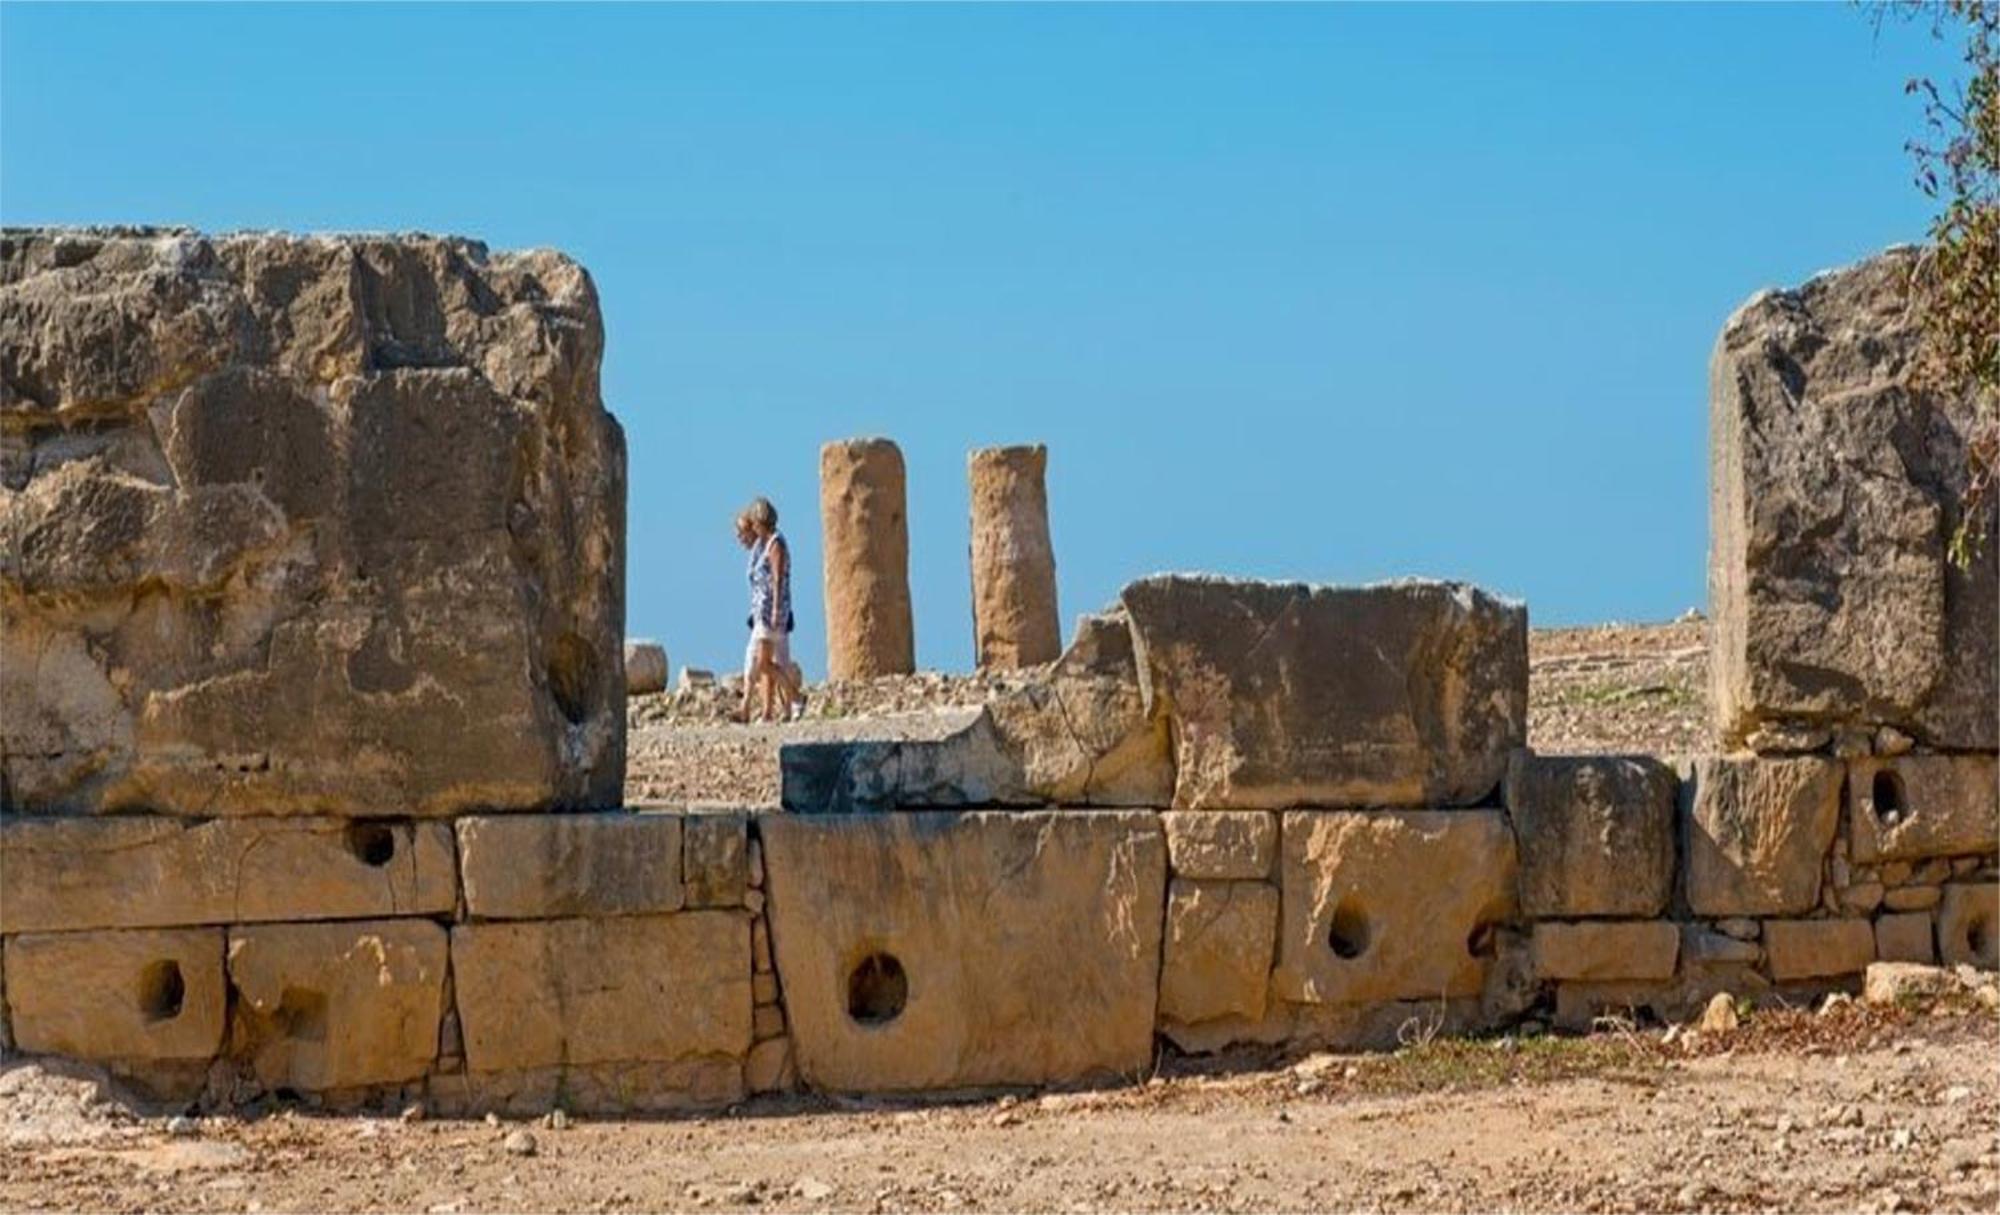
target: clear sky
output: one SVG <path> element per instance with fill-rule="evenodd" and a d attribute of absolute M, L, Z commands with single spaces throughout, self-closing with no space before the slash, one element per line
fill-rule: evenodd
<path fill-rule="evenodd" d="M 1928 213 L 1902 147 L 1921 119 L 1903 79 L 1953 65 L 1917 26 L 1882 31 L 1849 5 L 1450 7 L 47 7 L 0 8 L 0 217 L 9 222 L 166 222 L 212 229 L 431 230 L 572 252 L 595 273 L 607 319 L 604 390 L 630 441 L 629 633 L 664 640 L 675 667 L 740 662 L 744 590 L 728 520 L 753 492 L 776 500 L 801 565 L 799 656 L 823 670 L 816 476 L 820 442 L 865 433 L 896 437 L 909 463 L 913 592 L 920 663 L 962 669 L 971 658 L 965 453 L 978 444 L 1046 441 L 1064 627 L 1137 575 L 1168 568 L 1345 582 L 1411 574 L 1466 578 L 1528 601 L 1536 624 L 1670 617 L 1705 600 L 1705 361 L 1722 320 L 1747 295 L 1921 236 Z"/>

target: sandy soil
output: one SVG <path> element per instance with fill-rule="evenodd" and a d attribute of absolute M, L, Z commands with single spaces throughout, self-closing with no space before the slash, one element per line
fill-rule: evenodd
<path fill-rule="evenodd" d="M 1706 1036 L 1692 1054 L 1652 1033 L 1610 1032 L 1589 1038 L 1438 1042 L 1386 1056 L 1174 1062 L 1139 1088 L 910 1103 L 761 1098 L 725 1115 L 674 1120 L 518 1124 L 316 1116 L 298 1110 L 174 1125 L 90 1100 L 86 1086 L 22 1066 L 0 1077 L 0 1206 L 10 1209 L 209 1211 L 762 1210 L 1072 1211 L 1317 1209 L 1599 1211 L 1752 1210 L 1995 1210 L 2000 1200 L 2000 1029 L 1991 1012 L 1881 1013 L 1848 1007 L 1831 1014 L 1760 1012 L 1732 1035 Z"/>

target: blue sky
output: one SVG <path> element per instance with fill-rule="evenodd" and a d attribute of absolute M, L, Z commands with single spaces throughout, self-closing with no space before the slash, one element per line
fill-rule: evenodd
<path fill-rule="evenodd" d="M 801 564 L 799 655 L 822 671 L 816 478 L 820 442 L 865 433 L 896 437 L 909 465 L 913 589 L 920 663 L 962 669 L 971 659 L 965 452 L 992 442 L 1046 441 L 1064 626 L 1144 572 L 1175 568 L 1343 582 L 1416 574 L 1470 579 L 1527 601 L 1536 624 L 1668 617 L 1705 600 L 1706 358 L 1721 321 L 1748 294 L 1922 235 L 1928 214 L 1901 148 L 1921 117 L 1902 80 L 1953 63 L 1917 26 L 1882 31 L 1848 5 L 1212 7 L 49 7 L 0 8 L 0 217 L 9 222 L 173 222 L 222 229 L 433 230 L 572 252 L 594 272 L 606 312 L 605 398 L 625 424 L 631 451 L 628 632 L 663 639 L 676 668 L 741 660 L 743 573 L 728 519 L 756 491 L 777 501 Z"/>

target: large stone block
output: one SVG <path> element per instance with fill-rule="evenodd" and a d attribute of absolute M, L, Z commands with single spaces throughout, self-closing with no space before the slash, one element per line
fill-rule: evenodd
<path fill-rule="evenodd" d="M 444 823 L 324 818 L 191 820 L 111 816 L 79 819 L 7 819 L 0 827 L 0 931 L 73 930 L 451 913 L 456 903 L 456 869 L 450 827 Z"/>
<path fill-rule="evenodd" d="M 1847 764 L 1850 844 L 1854 861 L 1861 863 L 1993 852 L 2000 844 L 2000 775 L 1992 755 L 1906 755 L 1854 759 Z"/>
<path fill-rule="evenodd" d="M 748 815 L 732 811 L 705 811 L 690 814 L 685 818 L 684 875 L 689 905 L 699 907 L 739 907 L 744 905 L 749 883 L 748 838 Z"/>
<path fill-rule="evenodd" d="M 916 723 L 900 723 L 876 737 L 786 743 L 780 748 L 781 798 L 785 810 L 801 814 L 848 814 L 907 808 L 944 808 L 1034 804 L 1036 799 L 1025 789 L 1021 767 L 1007 752 L 985 707 L 938 710 Z"/>
<path fill-rule="evenodd" d="M 1882 915 L 1874 921 L 1875 955 L 1880 961 L 1931 964 L 1936 961 L 1932 917 L 1927 911 Z"/>
<path fill-rule="evenodd" d="M 908 532 L 903 454 L 894 442 L 882 437 L 826 443 L 822 448 L 820 468 L 823 563 L 829 678 L 839 680 L 907 673 L 914 669 L 914 638 L 908 578 Z"/>
<path fill-rule="evenodd" d="M 1763 926 L 1763 938 L 1770 977 L 1779 982 L 1862 974 L 1875 959 L 1875 933 L 1869 921 L 1858 919 L 1827 919 L 1823 920 L 1769 920 Z"/>
<path fill-rule="evenodd" d="M 1467 585 L 1416 580 L 1353 588 L 1225 580 L 1164 574 L 1127 585 L 1121 598 L 1130 617 L 1146 705 L 1170 722 L 1176 770 L 1174 805 L 1178 809 L 1344 806 L 1445 807 L 1476 804 L 1498 788 L 1511 752 L 1525 742 L 1527 693 L 1526 610 Z"/>
<path fill-rule="evenodd" d="M 769 814 L 758 819 L 768 872 L 769 917 L 801 1080 L 835 1090 L 883 1091 L 1048 1083 L 1135 1072 L 1151 1059 L 1165 897 L 1166 848 L 1155 815 L 1130 812 L 927 813 L 832 818 Z"/>
<path fill-rule="evenodd" d="M 602 330 L 595 292 L 583 268 L 555 253 L 491 254 L 477 242 L 429 237 L 205 237 L 182 230 L 13 230 L 0 239 L 0 535 L 0 804 L 30 812 L 150 811 L 198 816 L 416 814 L 617 804 L 623 779 L 623 438 L 598 396 Z"/>
<path fill-rule="evenodd" d="M 1337 1004 L 1478 996 L 1495 950 L 1495 928 L 1515 916 L 1516 852 L 1506 821 L 1498 811 L 1287 812 L 1281 826 L 1282 925 L 1274 991 L 1288 1001 Z"/>
<path fill-rule="evenodd" d="M 752 1007 L 749 916 L 737 911 L 691 911 L 671 915 L 469 924 L 452 929 L 452 966 L 468 1071 L 479 1073 L 529 1072 L 534 1069 L 740 1057 L 750 1048 Z"/>
<path fill-rule="evenodd" d="M 428 920 L 400 920 L 261 925 L 230 929 L 228 970 L 236 994 L 231 1053 L 249 1062 L 266 1088 L 319 1092 L 401 1083 L 423 1077 L 437 1057 L 447 969 L 446 929 Z"/>
<path fill-rule="evenodd" d="M 483 919 L 524 919 L 649 914 L 676 911 L 683 905 L 682 862 L 683 819 L 677 814 L 611 812 L 591 814 L 482 816 L 460 819 L 456 825 L 467 908 L 472 916 Z"/>
<path fill-rule="evenodd" d="M 1270 878 L 1278 850 L 1278 815 L 1264 811 L 1225 811 L 1169 812 L 1161 814 L 1173 874 L 1185 878 L 1250 880 Z"/>
<path fill-rule="evenodd" d="M 1632 980 L 1665 980 L 1674 976 L 1681 943 L 1681 927 L 1669 921 L 1599 922 L 1570 923 L 1552 922 L 1535 925 L 1531 945 L 1534 973 L 1542 979 L 1589 981 Z"/>
<path fill-rule="evenodd" d="M 450 1117 L 466 1117 L 491 1113 L 523 1118 L 556 1110 L 585 1115 L 646 1115 L 717 1109 L 740 1101 L 747 1095 L 745 1067 L 741 1060 L 720 1056 L 698 1056 L 667 1062 L 654 1061 L 543 1066 L 490 1072 L 470 1071 L 429 1077 L 428 1100 L 435 1113 Z"/>
<path fill-rule="evenodd" d="M 1796 915 L 1810 910 L 1818 902 L 1823 863 L 1837 830 L 1843 766 L 1829 759 L 1804 757 L 1787 759 L 1707 758 L 1693 762 L 1682 794 L 1687 813 L 1686 896 L 1693 913 L 1705 917 Z"/>
<path fill-rule="evenodd" d="M 1906 247 L 1815 278 L 1797 290 L 1759 293 L 1728 318 L 1711 361 L 1711 660 L 1718 731 L 1726 745 L 1739 744 L 1763 724 L 1889 724 L 1935 746 L 1989 750 L 2000 744 L 1995 676 L 2000 594 L 2000 546 L 1989 544 L 1970 567 L 1960 568 L 1947 555 L 1968 473 L 1967 444 L 1977 418 L 1974 403 L 1916 391 L 1910 381 L 1921 316 L 1909 303 L 1908 286 L 1919 252 Z"/>
<path fill-rule="evenodd" d="M 210 1060 L 221 1052 L 226 1022 L 227 990 L 223 969 L 224 937 L 221 929 L 158 930 L 28 934 L 6 938 L 4 949 L 5 982 L 16 1048 L 25 1053 L 58 1055 L 104 1062 L 124 1068 Z"/>
<path fill-rule="evenodd" d="M 1528 917 L 1655 916 L 1665 910 L 1673 890 L 1677 780 L 1670 768 L 1654 759 L 1618 756 L 1542 757 L 1520 751 L 1510 763 L 1503 797 L 1520 852 L 1520 897 L 1522 913 Z"/>
<path fill-rule="evenodd" d="M 976 660 L 980 668 L 1019 668 L 1054 662 L 1062 648 L 1057 600 L 1056 565 L 1050 536 L 1045 476 L 1048 449 L 1041 444 L 977 449 L 967 457 L 971 508 L 971 553 Z"/>
<path fill-rule="evenodd" d="M 1278 930 L 1279 893 L 1275 886 L 1255 881 L 1210 881 L 1175 878 L 1169 888 L 1158 1014 L 1164 1023 L 1193 1024 L 1223 1017 L 1262 1018 Z"/>
<path fill-rule="evenodd" d="M 643 695 L 663 692 L 667 686 L 669 670 L 668 658 L 664 647 L 657 642 L 639 640 L 625 642 L 623 649 L 627 695 Z"/>
<path fill-rule="evenodd" d="M 1937 936 L 1940 958 L 1945 965 L 1972 965 L 2000 971 L 2000 883 L 1950 883 L 1945 886 L 1937 917 Z"/>

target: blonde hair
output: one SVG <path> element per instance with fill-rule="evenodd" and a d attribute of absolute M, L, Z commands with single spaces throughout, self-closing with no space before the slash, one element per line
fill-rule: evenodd
<path fill-rule="evenodd" d="M 775 531 L 778 521 L 778 512 L 772 503 L 765 497 L 759 496 L 752 499 L 739 518 L 744 522 L 758 528 Z"/>

